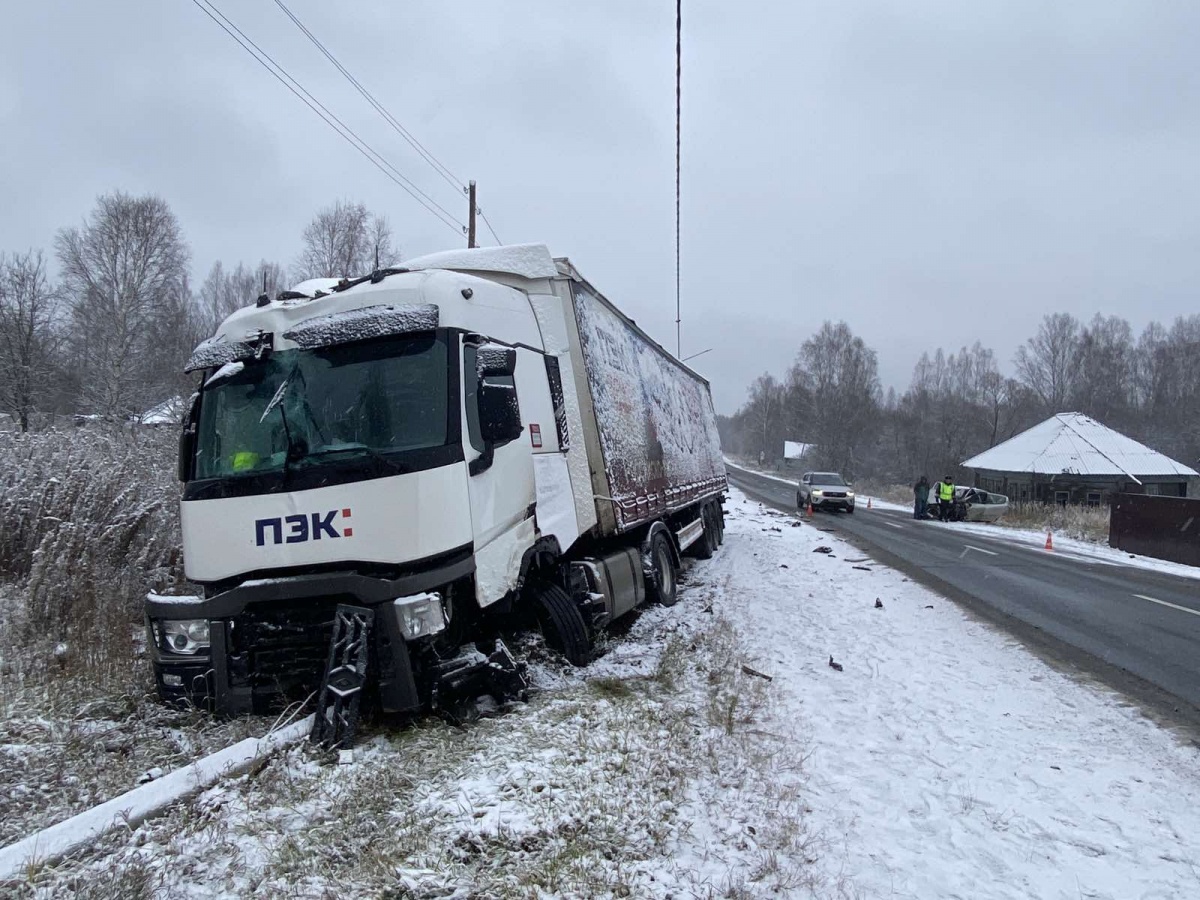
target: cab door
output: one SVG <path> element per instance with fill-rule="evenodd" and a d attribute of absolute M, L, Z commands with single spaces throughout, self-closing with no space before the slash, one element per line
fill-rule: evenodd
<path fill-rule="evenodd" d="M 477 336 L 467 335 L 462 337 L 463 430 L 464 452 L 468 467 L 468 480 L 476 570 L 476 598 L 481 608 L 501 599 L 516 586 L 525 552 L 535 541 L 535 481 L 528 425 L 520 436 L 501 444 L 493 444 L 489 450 L 481 435 L 479 402 L 478 349 L 484 340 Z M 488 382 L 506 384 L 516 392 L 519 379 L 514 376 L 490 376 Z M 524 357 L 532 352 L 518 350 L 517 366 L 530 364 Z M 517 406 L 524 405 L 518 391 Z"/>

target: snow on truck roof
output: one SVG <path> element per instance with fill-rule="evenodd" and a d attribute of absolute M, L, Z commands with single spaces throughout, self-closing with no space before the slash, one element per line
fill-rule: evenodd
<path fill-rule="evenodd" d="M 1050 475 L 1067 474 L 1102 476 L 1181 476 L 1197 476 L 1196 471 L 1078 412 L 1061 413 L 962 463 L 967 468 L 1009 472 L 1025 472 Z"/>
<path fill-rule="evenodd" d="M 425 269 L 441 269 L 508 274 L 528 279 L 552 278 L 560 274 L 546 244 L 531 243 L 487 248 L 448 250 L 419 257 L 400 263 L 401 267 L 414 271 Z"/>

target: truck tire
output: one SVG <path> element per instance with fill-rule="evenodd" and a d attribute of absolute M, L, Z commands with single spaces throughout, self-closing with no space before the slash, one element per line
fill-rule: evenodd
<path fill-rule="evenodd" d="M 713 555 L 716 548 L 715 529 L 709 507 L 706 505 L 701 508 L 700 515 L 703 527 L 701 535 L 692 546 L 692 553 L 699 560 L 709 560 Z"/>
<path fill-rule="evenodd" d="M 717 533 L 717 542 L 718 546 L 723 545 L 725 530 L 724 513 L 720 502 L 713 503 L 713 515 Z"/>
<path fill-rule="evenodd" d="M 660 604 L 669 607 L 675 605 L 678 600 L 677 591 L 677 576 L 672 552 L 666 535 L 660 532 L 653 536 L 650 548 L 652 571 L 652 584 L 648 586 L 648 590 L 654 600 Z"/>
<path fill-rule="evenodd" d="M 533 586 L 533 597 L 535 608 L 535 617 L 548 646 L 562 654 L 573 666 L 585 666 L 590 661 L 592 648 L 586 622 L 580 609 L 562 587 L 549 582 L 539 582 Z"/>

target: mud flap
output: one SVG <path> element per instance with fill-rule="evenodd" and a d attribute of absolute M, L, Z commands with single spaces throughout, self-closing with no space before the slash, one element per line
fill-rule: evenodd
<path fill-rule="evenodd" d="M 489 695 L 500 703 L 527 699 L 529 685 L 522 665 L 516 661 L 502 640 L 496 638 L 493 650 L 485 655 L 478 644 L 464 648 L 456 657 L 441 661 L 432 667 L 433 681 L 431 703 L 433 709 L 455 720 L 459 719 L 462 704 L 482 695 Z"/>
<path fill-rule="evenodd" d="M 369 651 L 369 637 L 374 618 L 374 610 L 339 603 L 337 608 L 327 664 L 320 688 L 310 741 L 328 749 L 350 746 L 357 726 L 360 702 L 366 682 Z"/>

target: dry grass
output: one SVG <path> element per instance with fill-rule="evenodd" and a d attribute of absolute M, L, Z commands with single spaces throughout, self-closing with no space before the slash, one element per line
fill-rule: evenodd
<path fill-rule="evenodd" d="M 110 835 L 89 855 L 37 873 L 15 887 L 21 897 L 48 897 L 83 886 L 98 872 L 105 883 L 138 896 L 168 897 L 185 884 L 198 896 L 417 897 L 493 898 L 687 896 L 703 897 L 844 896 L 841 884 L 822 880 L 815 864 L 823 842 L 809 830 L 803 796 L 803 743 L 770 733 L 773 687 L 740 671 L 744 653 L 738 634 L 720 617 L 703 617 L 699 623 L 666 635 L 642 635 L 663 647 L 656 666 L 637 676 L 618 671 L 536 696 L 528 705 L 462 730 L 430 719 L 405 729 L 365 733 L 353 766 L 337 767 L 315 749 L 303 745 L 273 759 L 262 771 L 206 793 L 131 833 Z M 702 876 L 673 862 L 678 843 L 698 827 L 697 845 L 720 855 L 726 874 Z"/>
<path fill-rule="evenodd" d="M 1063 506 L 1023 502 L 1011 503 L 1007 513 L 997 524 L 1005 527 L 1052 532 L 1056 535 L 1094 542 L 1108 543 L 1110 510 L 1107 506 L 1092 508 L 1081 506 Z"/>
<path fill-rule="evenodd" d="M 147 589 L 164 590 L 182 583 L 177 485 L 174 479 L 175 431 L 98 425 L 25 434 L 0 432 L 0 747 L 0 782 L 8 786 L 0 795 L 0 845 L 122 793 L 153 767 L 169 770 L 251 734 L 262 734 L 270 723 L 256 718 L 222 723 L 198 712 L 168 709 L 156 702 L 142 627 L 142 602 Z M 142 876 L 130 873 L 120 892 L 137 894 Z M 100 897 L 107 882 L 102 880 L 78 889 Z"/>
<path fill-rule="evenodd" d="M 0 587 L 7 584 L 8 605 L 0 611 L 5 627 L 0 639 L 0 688 L 9 695 L 14 677 L 21 688 L 73 678 L 116 691 L 124 690 L 135 675 L 130 647 L 130 632 L 141 620 L 142 601 L 147 590 L 169 590 L 183 584 L 178 513 L 178 487 L 174 480 L 175 432 L 94 424 L 85 427 L 25 434 L 0 432 Z"/>

